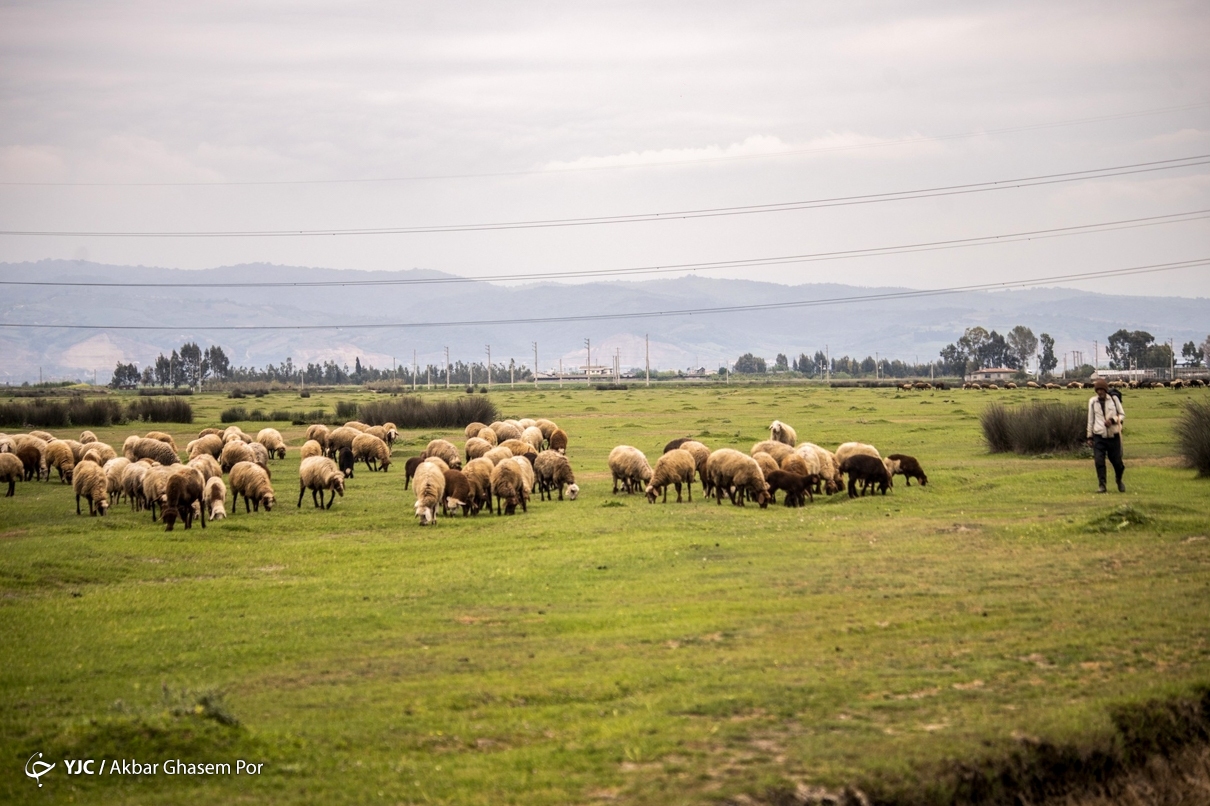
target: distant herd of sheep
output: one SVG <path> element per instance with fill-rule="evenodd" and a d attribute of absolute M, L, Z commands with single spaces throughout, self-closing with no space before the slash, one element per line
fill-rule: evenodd
<path fill-rule="evenodd" d="M 14 495 L 16 480 L 50 480 L 52 470 L 74 489 L 77 515 L 86 501 L 90 515 L 102 515 L 125 496 L 133 511 L 147 510 L 170 531 L 179 520 L 188 530 L 196 517 L 202 524 L 227 517 L 226 496 L 230 487 L 232 513 L 242 495 L 246 512 L 272 509 L 276 502 L 269 461 L 286 458 L 287 444 L 276 429 L 264 428 L 254 437 L 233 426 L 223 429 L 207 428 L 185 446 L 185 462 L 171 434 L 155 431 L 126 438 L 121 454 L 86 430 L 78 440 L 56 438 L 46 431 L 0 436 L 0 483 L 8 482 L 6 497 Z M 832 494 L 844 489 L 846 475 L 850 498 L 878 489 L 884 496 L 896 474 L 927 484 L 927 478 L 917 459 L 897 453 L 884 458 L 874 446 L 850 441 L 831 451 L 809 442 L 799 443 L 793 427 L 776 420 L 770 426 L 770 439 L 757 442 L 748 454 L 729 448 L 713 450 L 691 437 L 671 441 L 653 467 L 639 449 L 623 444 L 611 450 L 608 460 L 614 494 L 644 492 L 649 502 L 666 501 L 670 486 L 682 502 L 682 487 L 692 502 L 692 483 L 699 478 L 704 494 L 720 504 L 724 495 L 738 507 L 749 499 L 764 508 L 782 492 L 786 506 L 802 506 L 819 493 Z M 485 507 L 499 515 L 526 512 L 533 492 L 546 499 L 576 500 L 580 489 L 567 456 L 568 434 L 549 419 L 519 419 L 467 425 L 462 450 L 446 439 L 433 439 L 419 455 L 406 460 L 404 486 L 415 494 L 414 512 L 421 525 L 435 524 L 438 513 L 476 515 Z M 334 428 L 319 424 L 309 426 L 300 452 L 298 508 L 309 489 L 316 508 L 329 509 L 360 461 L 371 471 L 388 471 L 399 430 L 391 423 L 372 427 L 356 421 Z"/>

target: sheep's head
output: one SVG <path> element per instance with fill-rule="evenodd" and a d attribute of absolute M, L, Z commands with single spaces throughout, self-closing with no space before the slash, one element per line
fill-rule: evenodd
<path fill-rule="evenodd" d="M 416 515 L 419 519 L 420 525 L 423 526 L 434 524 L 435 520 L 433 508 L 424 505 L 417 501 L 415 505 L 415 511 Z"/>
<path fill-rule="evenodd" d="M 391 464 L 391 461 L 389 457 L 383 457 L 380 463 L 380 467 L 383 472 L 387 472 L 388 469 Z"/>
<path fill-rule="evenodd" d="M 96 503 L 96 508 L 98 515 L 104 516 L 109 507 L 109 502 L 107 496 L 102 496 Z"/>
<path fill-rule="evenodd" d="M 275 502 L 275 498 L 274 494 L 270 493 L 266 493 L 262 498 L 262 502 L 264 506 L 266 511 L 271 511 L 272 506 Z"/>
<path fill-rule="evenodd" d="M 64 470 L 63 477 L 64 481 L 68 483 L 72 482 L 73 476 L 73 468 L 68 468 Z"/>
<path fill-rule="evenodd" d="M 283 446 L 279 446 L 275 451 L 278 459 L 284 459 L 286 455 L 286 448 Z"/>
<path fill-rule="evenodd" d="M 573 483 L 568 487 L 567 493 L 568 493 L 569 500 L 575 501 L 580 491 L 580 489 L 577 484 Z"/>
<path fill-rule="evenodd" d="M 645 490 L 647 500 L 654 505 L 657 497 L 657 491 L 654 485 L 648 484 Z"/>
<path fill-rule="evenodd" d="M 178 513 L 176 508 L 171 507 L 163 509 L 161 519 L 165 525 L 165 531 L 173 531 L 175 523 L 178 518 Z"/>
<path fill-rule="evenodd" d="M 342 497 L 344 493 L 344 478 L 343 474 L 336 473 L 338 474 L 333 474 L 329 481 L 328 488 L 335 491 Z"/>

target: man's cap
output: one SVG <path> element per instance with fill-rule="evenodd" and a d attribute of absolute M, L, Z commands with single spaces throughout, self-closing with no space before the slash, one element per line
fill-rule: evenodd
<path fill-rule="evenodd" d="M 1108 390 L 1108 384 L 1106 380 L 1102 378 L 1103 379 L 1097 379 L 1094 384 L 1094 390 Z"/>

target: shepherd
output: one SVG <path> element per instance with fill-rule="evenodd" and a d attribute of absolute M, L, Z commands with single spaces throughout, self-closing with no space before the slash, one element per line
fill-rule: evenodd
<path fill-rule="evenodd" d="M 1122 446 L 1121 435 L 1124 418 L 1124 410 L 1118 397 L 1110 394 L 1107 382 L 1099 378 L 1094 385 L 1096 394 L 1088 401 L 1087 442 L 1093 448 L 1094 462 L 1098 480 L 1098 493 L 1107 493 L 1106 457 L 1113 466 L 1118 490 L 1124 493 L 1126 489 L 1123 480 L 1124 466 L 1122 458 Z"/>

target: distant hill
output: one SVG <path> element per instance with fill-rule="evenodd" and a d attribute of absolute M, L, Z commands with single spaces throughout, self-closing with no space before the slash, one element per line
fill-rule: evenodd
<path fill-rule="evenodd" d="M 377 367 L 411 363 L 414 349 L 421 365 L 442 362 L 443 347 L 449 346 L 451 360 L 482 361 L 490 343 L 493 361 L 532 365 L 532 342 L 538 342 L 540 368 L 584 363 L 584 339 L 592 339 L 593 363 L 605 363 L 620 348 L 622 367 L 644 365 L 644 334 L 649 334 L 653 368 L 711 367 L 749 351 L 772 360 L 779 351 L 792 357 L 827 347 L 832 354 L 928 361 L 972 325 L 1005 331 L 1020 323 L 1055 337 L 1058 351 L 1078 349 L 1091 356 L 1092 343 L 1123 327 L 1147 330 L 1161 340 L 1201 342 L 1210 332 L 1210 299 L 1199 298 L 1112 296 L 1065 288 L 981 292 L 759 311 L 619 319 L 512 324 L 511 320 L 624 314 L 864 296 L 904 290 L 828 284 L 789 285 L 693 276 L 661 280 L 503 286 L 481 282 L 408 285 L 236 288 L 234 282 L 347 282 L 449 279 L 449 275 L 423 270 L 376 272 L 250 264 L 203 270 L 179 270 L 50 260 L 0 265 L 0 276 L 11 281 L 192 283 L 199 287 L 139 289 L 78 286 L 7 286 L 0 304 L 0 322 L 91 325 L 161 325 L 161 330 L 59 330 L 0 328 L 0 383 L 48 378 L 96 378 L 105 383 L 117 361 L 146 363 L 187 341 L 222 345 L 235 365 L 260 366 L 292 358 L 295 364 L 331 359 L 352 365 L 355 358 Z M 340 330 L 216 331 L 209 326 L 336 324 Z M 409 322 L 413 327 L 354 327 Z M 504 324 L 473 324 L 486 320 L 505 320 Z"/>

